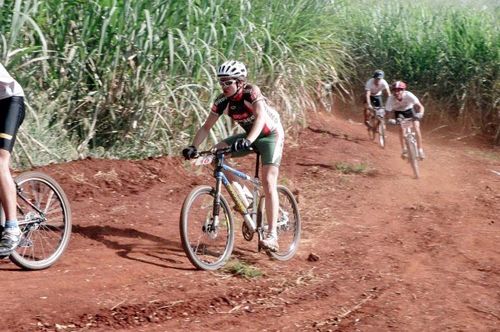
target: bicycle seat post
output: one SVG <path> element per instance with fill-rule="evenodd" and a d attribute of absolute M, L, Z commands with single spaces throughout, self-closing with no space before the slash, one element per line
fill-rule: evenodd
<path fill-rule="evenodd" d="M 255 174 L 255 178 L 258 178 L 259 176 L 259 171 L 260 157 L 260 153 L 258 152 L 256 152 L 256 159 Z"/>

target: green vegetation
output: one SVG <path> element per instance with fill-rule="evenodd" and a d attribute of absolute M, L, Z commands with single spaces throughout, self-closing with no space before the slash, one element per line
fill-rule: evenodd
<path fill-rule="evenodd" d="M 255 267 L 248 264 L 244 262 L 235 259 L 228 262 L 223 269 L 224 272 L 237 276 L 243 277 L 249 279 L 255 278 L 263 276 L 263 272 Z"/>
<path fill-rule="evenodd" d="M 352 163 L 343 162 L 339 162 L 335 164 L 335 168 L 339 171 L 344 174 L 359 174 L 366 173 L 368 168 L 368 165 L 364 163 L 350 164 Z"/>
<path fill-rule="evenodd" d="M 498 5 L 493 1 L 462 2 L 436 5 L 432 1 L 397 2 L 330 0 L 230 0 L 98 0 L 94 1 L 72 0 L 0 0 L 0 60 L 24 87 L 29 105 L 27 119 L 19 135 L 20 147 L 16 148 L 16 165 L 42 164 L 88 156 L 115 158 L 141 158 L 153 155 L 177 153 L 190 139 L 207 115 L 212 101 L 220 90 L 214 78 L 217 65 L 229 58 L 236 58 L 248 64 L 251 81 L 259 85 L 279 110 L 288 132 L 305 122 L 305 111 L 316 108 L 315 85 L 318 78 L 334 81 L 336 93 L 349 98 L 375 68 L 384 68 L 389 80 L 400 78 L 408 82 L 411 90 L 424 97 L 424 103 L 436 101 L 444 108 L 428 110 L 429 115 L 450 111 L 452 117 L 465 119 L 500 140 L 499 89 L 498 72 L 499 60 Z M 210 138 L 209 145 L 232 132 L 230 121 L 219 121 Z"/>
<path fill-rule="evenodd" d="M 499 51 L 500 40 L 498 20 L 500 7 L 498 2 L 490 1 L 435 2 L 422 0 L 414 2 L 394 1 L 382 3 L 370 0 L 364 0 L 352 5 L 345 20 L 351 39 L 354 43 L 350 53 L 359 60 L 358 73 L 367 75 L 374 68 L 384 68 L 390 80 L 401 79 L 409 83 L 409 89 L 416 92 L 423 99 L 424 105 L 432 106 L 437 102 L 438 108 L 430 109 L 433 116 L 459 119 L 496 136 L 497 143 L 500 143 L 500 115 L 498 111 L 500 96 L 499 66 L 500 62 Z"/>

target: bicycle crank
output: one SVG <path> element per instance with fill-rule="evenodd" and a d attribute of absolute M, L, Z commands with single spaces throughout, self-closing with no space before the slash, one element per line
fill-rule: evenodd
<path fill-rule="evenodd" d="M 245 240 L 250 241 L 253 239 L 254 233 L 250 228 L 249 230 L 249 228 L 245 222 L 242 225 L 242 233 Z"/>

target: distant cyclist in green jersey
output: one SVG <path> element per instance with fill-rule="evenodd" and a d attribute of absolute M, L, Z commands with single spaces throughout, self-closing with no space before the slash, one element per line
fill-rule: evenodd
<path fill-rule="evenodd" d="M 192 145 L 183 150 L 183 155 L 187 160 L 196 156 L 198 147 L 207 137 L 211 129 L 222 114 L 227 114 L 244 129 L 245 133 L 230 136 L 217 144 L 216 148 L 232 147 L 234 157 L 247 154 L 250 147 L 260 153 L 262 158 L 262 179 L 265 197 L 271 198 L 265 200 L 266 217 L 269 222 L 269 228 L 261 244 L 264 248 L 273 251 L 278 251 L 277 222 L 279 203 L 277 188 L 277 183 L 284 142 L 284 133 L 278 112 L 268 105 L 258 86 L 247 82 L 247 70 L 244 64 L 238 61 L 231 60 L 223 63 L 217 70 L 217 75 L 222 92 L 214 101 L 209 115 L 205 122 L 195 135 Z"/>

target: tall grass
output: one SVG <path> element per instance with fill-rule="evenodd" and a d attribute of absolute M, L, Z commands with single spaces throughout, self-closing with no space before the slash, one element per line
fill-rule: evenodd
<path fill-rule="evenodd" d="M 210 104 L 220 90 L 214 78 L 217 65 L 229 58 L 235 58 L 248 63 L 251 81 L 257 83 L 280 111 L 288 130 L 305 120 L 304 111 L 315 107 L 310 82 L 320 73 L 336 77 L 340 74 L 348 76 L 348 57 L 341 44 L 332 33 L 324 35 L 324 27 L 329 25 L 329 17 L 324 13 L 321 2 L 306 0 L 278 1 L 241 1 L 204 0 L 172 1 L 154 0 L 92 1 L 54 0 L 32 1 L 6 1 L 1 8 L 0 21 L 0 36 L 14 42 L 2 45 L 2 60 L 24 86 L 33 110 L 38 117 L 51 119 L 41 124 L 60 134 L 75 148 L 60 155 L 62 159 L 95 155 L 109 157 L 143 157 L 156 154 L 171 154 L 190 141 L 195 131 L 206 118 Z M 31 54 L 42 52 L 49 55 L 34 63 L 30 57 L 19 57 L 23 61 L 9 62 L 15 49 L 26 49 L 27 44 Z M 219 121 L 210 139 L 210 144 L 234 131 L 229 121 Z M 26 134 L 45 140 L 38 134 L 44 131 L 32 122 L 22 127 Z M 36 164 L 39 160 L 36 146 L 30 145 L 24 150 Z M 36 29 L 20 21 L 20 17 L 27 17 L 38 25 Z M 52 137 L 46 136 L 45 146 L 52 147 Z M 13 37 L 14 29 L 7 29 L 8 25 L 20 27 Z"/>
<path fill-rule="evenodd" d="M 493 1 L 434 2 L 428 1 L 401 2 L 395 1 L 381 3 L 370 0 L 365 0 L 351 4 L 344 21 L 348 28 L 350 39 L 355 41 L 349 49 L 358 61 L 358 75 L 367 77 L 374 68 L 384 68 L 390 79 L 402 79 L 409 83 L 410 90 L 415 91 L 431 105 L 435 102 L 442 107 L 433 109 L 428 114 L 451 117 L 471 122 L 484 131 L 496 135 L 496 141 L 500 143 L 499 85 L 500 39 L 498 22 L 499 16 L 499 5 Z"/>
<path fill-rule="evenodd" d="M 195 131 L 206 118 L 211 102 L 220 90 L 214 78 L 217 65 L 231 57 L 248 63 L 251 81 L 259 85 L 280 112 L 288 133 L 305 121 L 305 111 L 316 108 L 314 91 L 318 78 L 335 82 L 338 94 L 362 83 L 375 68 L 383 68 L 390 79 L 402 79 L 410 83 L 410 89 L 426 100 L 436 100 L 450 110 L 450 116 L 469 119 L 486 132 L 497 131 L 497 139 L 500 144 L 500 116 L 498 112 L 498 66 L 499 62 L 498 5 L 488 0 L 477 0 L 473 8 L 467 1 L 437 5 L 428 0 L 382 2 L 373 0 L 350 1 L 346 0 L 236 0 L 232 1 L 214 0 L 6 0 L 0 2 L 0 60 L 25 88 L 30 112 L 19 136 L 23 148 L 16 149 L 18 165 L 37 164 L 72 159 L 89 155 L 116 158 L 137 158 L 161 154 L 173 154 L 190 141 Z M 211 144 L 234 131 L 230 122 L 225 120 L 218 122 L 209 140 Z M 436 108 L 427 114 L 438 113 Z"/>

